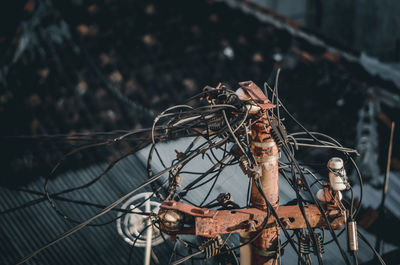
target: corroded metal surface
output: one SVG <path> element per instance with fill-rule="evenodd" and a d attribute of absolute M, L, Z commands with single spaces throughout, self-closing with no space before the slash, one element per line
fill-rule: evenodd
<path fill-rule="evenodd" d="M 208 217 L 212 218 L 217 214 L 217 210 L 211 210 L 207 208 L 201 208 L 185 203 L 169 200 L 163 202 L 160 207 L 162 209 L 176 210 L 187 214 L 191 216 L 196 217 L 198 216 L 203 218 Z"/>
<path fill-rule="evenodd" d="M 244 101 L 249 101 L 252 105 L 257 104 L 259 111 L 250 114 L 251 138 L 250 147 L 256 163 L 252 163 L 248 160 L 240 158 L 242 171 L 252 180 L 250 204 L 252 208 L 243 209 L 215 210 L 197 207 L 184 203 L 172 201 L 165 201 L 161 206 L 160 214 L 161 228 L 164 232 L 174 235 L 184 233 L 192 233 L 198 236 L 213 238 L 222 234 L 239 233 L 250 233 L 250 238 L 258 237 L 251 243 L 252 253 L 252 265 L 271 265 L 276 263 L 280 229 L 274 216 L 267 213 L 267 200 L 275 210 L 284 228 L 289 230 L 307 228 L 306 221 L 298 205 L 284 206 L 279 206 L 279 160 L 280 156 L 279 147 L 272 136 L 274 123 L 277 122 L 275 118 L 267 116 L 267 110 L 275 107 L 263 93 L 261 89 L 251 81 L 247 81 L 239 83 L 246 96 Z M 332 192 L 329 187 L 325 187 L 325 198 L 324 211 L 333 229 L 340 229 L 344 222 L 343 212 L 340 208 L 340 193 Z M 305 216 L 312 228 L 325 228 L 329 225 L 316 205 L 304 205 Z M 177 224 L 170 220 L 177 220 L 180 212 L 185 215 Z M 264 229 L 259 236 L 259 232 L 264 226 L 265 222 L 267 222 Z M 262 192 L 256 187 L 259 186 Z M 251 123 L 252 119 L 256 123 Z"/>
<path fill-rule="evenodd" d="M 161 205 L 160 217 L 164 216 L 165 211 L 175 211 L 183 213 L 194 218 L 194 229 L 190 231 L 194 234 L 206 237 L 213 237 L 219 234 L 235 233 L 240 232 L 253 232 L 261 228 L 264 221 L 267 216 L 267 212 L 263 210 L 255 208 L 227 210 L 209 210 L 208 212 L 202 211 L 203 209 L 185 203 L 168 201 Z M 306 224 L 298 205 L 291 205 L 289 206 L 280 206 L 277 210 L 277 214 L 287 230 L 294 229 L 306 228 Z M 311 227 L 317 227 L 326 228 L 327 224 L 316 205 L 304 205 L 305 209 L 306 215 Z M 330 218 L 331 224 L 333 229 L 340 229 L 344 222 L 344 217 L 336 210 L 328 210 L 324 213 Z M 267 228 L 274 228 L 276 226 L 274 217 L 270 216 L 268 220 Z M 165 227 L 164 232 L 175 232 L 179 234 L 183 231 L 168 231 Z"/>
<path fill-rule="evenodd" d="M 271 127 L 265 115 L 261 120 L 253 125 L 251 129 L 251 148 L 256 160 L 261 167 L 261 174 L 260 179 L 261 187 L 267 199 L 275 210 L 278 210 L 279 202 L 279 168 L 278 164 L 279 156 L 279 150 L 275 142 L 270 133 Z M 253 243 L 253 247 L 252 264 L 256 265 L 263 264 L 273 264 L 277 258 L 275 254 L 269 257 L 265 257 L 261 252 L 271 252 L 276 251 L 278 245 L 279 231 L 276 227 L 276 222 L 272 220 L 271 226 L 266 228 L 258 238 Z M 267 207 L 265 199 L 256 187 L 255 180 L 253 177 L 252 182 L 253 182 L 251 194 L 251 205 L 261 210 L 266 211 Z M 252 238 L 256 236 L 258 231 L 251 233 Z"/>
<path fill-rule="evenodd" d="M 246 91 L 254 102 L 262 109 L 264 110 L 271 109 L 275 107 L 275 105 L 271 103 L 258 86 L 252 81 L 246 81 L 238 83 L 242 89 Z"/>

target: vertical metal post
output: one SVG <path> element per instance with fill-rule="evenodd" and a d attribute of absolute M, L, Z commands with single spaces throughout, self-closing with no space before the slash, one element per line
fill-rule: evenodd
<path fill-rule="evenodd" d="M 240 265 L 251 265 L 251 261 L 252 257 L 251 258 L 252 252 L 251 246 L 250 244 L 246 244 L 240 248 Z M 247 242 L 250 240 L 250 233 L 246 232 L 241 232 L 240 235 L 240 243 Z"/>
<path fill-rule="evenodd" d="M 146 244 L 144 261 L 144 265 L 150 265 L 151 252 L 152 248 L 152 233 L 153 231 L 151 217 L 149 216 L 147 221 L 146 224 L 147 228 L 146 235 Z M 146 196 L 145 211 L 148 213 L 152 212 L 151 211 L 151 201 L 149 197 L 152 195 L 148 195 Z"/>
<path fill-rule="evenodd" d="M 395 126 L 395 122 L 392 122 L 391 125 L 391 131 L 389 145 L 388 150 L 387 163 L 385 176 L 384 183 L 384 187 L 382 193 L 382 197 L 380 207 L 381 212 L 384 208 L 384 206 L 386 195 L 388 188 L 389 178 L 391 163 L 392 149 L 393 143 L 393 139 Z"/>
<path fill-rule="evenodd" d="M 279 156 L 279 150 L 270 133 L 271 127 L 265 116 L 264 118 L 252 126 L 251 135 L 252 139 L 251 148 L 257 162 L 261 167 L 262 172 L 260 178 L 262 189 L 271 205 L 276 209 L 279 207 L 279 186 L 278 182 L 279 172 L 278 164 Z M 253 242 L 252 251 L 252 265 L 271 265 L 276 264 L 277 258 L 276 252 L 278 248 L 279 231 L 275 227 L 271 227 L 264 230 L 262 234 Z M 253 179 L 253 184 L 251 194 L 251 205 L 262 210 L 266 210 L 267 206 L 263 196 L 260 193 L 256 187 Z M 253 232 L 250 236 L 255 236 L 258 232 Z"/>

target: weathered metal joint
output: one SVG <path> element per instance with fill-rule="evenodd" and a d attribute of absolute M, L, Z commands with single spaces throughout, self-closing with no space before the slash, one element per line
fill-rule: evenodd
<path fill-rule="evenodd" d="M 252 249 L 257 255 L 262 256 L 268 259 L 268 258 L 272 258 L 277 256 L 278 252 L 275 250 L 271 250 L 269 251 L 261 249 L 257 247 L 252 244 Z"/>
<path fill-rule="evenodd" d="M 262 169 L 260 165 L 257 165 L 251 166 L 246 158 L 244 156 L 240 158 L 240 162 L 239 165 L 244 173 L 250 178 L 257 179 L 261 176 L 262 173 Z"/>
<path fill-rule="evenodd" d="M 270 228 L 276 232 L 276 219 L 270 215 L 268 220 L 264 220 L 269 216 L 267 212 L 263 210 L 255 208 L 222 210 L 215 210 L 196 207 L 188 204 L 172 201 L 165 201 L 161 206 L 159 215 L 161 223 L 161 227 L 162 231 L 170 234 L 183 234 L 187 233 L 194 234 L 205 237 L 214 237 L 220 234 L 234 233 L 239 232 L 255 232 L 263 227 L 264 221 L 267 221 L 266 230 Z M 288 206 L 280 206 L 277 210 L 277 214 L 284 225 L 286 229 L 299 229 L 308 227 L 298 205 L 290 205 Z M 316 205 L 305 205 L 306 216 L 311 227 L 327 227 L 325 220 Z M 344 218 L 341 214 L 340 209 L 328 210 L 325 212 L 330 220 L 333 229 L 338 229 L 344 224 Z M 188 225 L 192 226 L 189 230 Z"/>

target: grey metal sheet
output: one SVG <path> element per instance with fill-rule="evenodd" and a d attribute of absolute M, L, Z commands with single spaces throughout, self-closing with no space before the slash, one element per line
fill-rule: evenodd
<path fill-rule="evenodd" d="M 0 216 L 0 234 L 2 239 L 0 243 L 0 264 L 13 264 L 24 255 L 41 246 L 73 226 L 65 221 L 51 209 L 49 203 L 45 202 L 26 209 Z M 103 227 L 88 227 L 55 245 L 33 259 L 27 264 L 127 264 L 129 252 L 129 246 L 125 243 L 117 232 L 116 225 L 113 223 Z M 66 196 L 78 200 L 85 200 L 101 204 L 107 204 L 135 188 L 147 179 L 145 166 L 149 148 L 146 148 L 122 161 L 100 181 L 83 192 L 75 192 Z M 217 182 L 209 199 L 214 199 L 221 192 L 230 192 L 237 203 L 244 206 L 248 179 L 237 166 L 231 166 L 226 169 Z M 108 165 L 104 164 L 96 164 L 79 170 L 66 172 L 50 182 L 50 190 L 54 192 L 89 181 L 103 170 Z M 1 189 L 0 196 L 2 210 L 21 204 L 38 197 L 27 193 L 17 192 Z M 83 220 L 95 214 L 98 210 L 89 207 L 57 202 L 60 207 L 76 219 Z M 158 149 L 162 157 L 167 160 L 175 158 L 171 152 L 175 149 L 185 149 L 191 139 L 180 139 L 180 140 L 160 145 Z M 336 246 L 332 244 L 325 248 L 324 264 L 336 264 L 341 257 Z M 296 196 L 286 181 L 281 177 L 280 182 L 280 200 L 282 205 Z M 297 262 L 297 256 L 289 245 L 285 250 L 283 264 L 292 264 Z M 369 261 L 372 257 L 372 252 L 360 241 L 359 262 Z M 197 202 L 201 200 L 209 187 L 205 186 L 188 194 L 190 200 Z M 155 247 L 161 261 L 167 259 L 170 252 L 166 243 Z M 134 248 L 132 264 L 143 264 L 143 253 L 141 248 Z M 210 163 L 205 159 L 197 159 L 193 165 L 192 170 L 203 170 Z M 43 181 L 38 181 L 30 184 L 27 188 L 42 191 Z M 112 212 L 103 217 L 98 221 L 105 221 L 116 216 L 117 212 Z M 367 190 L 366 203 L 376 197 L 374 192 Z M 346 246 L 346 238 L 343 234 L 339 239 L 342 246 Z M 395 246 L 385 245 L 385 251 L 394 250 Z M 375 237 L 362 230 L 371 240 Z M 390 197 L 388 205 L 392 203 L 393 197 Z M 161 168 L 160 163 L 155 163 L 157 168 Z M 325 232 L 327 241 L 329 239 L 328 232 Z M 283 235 L 281 240 L 285 241 Z"/>

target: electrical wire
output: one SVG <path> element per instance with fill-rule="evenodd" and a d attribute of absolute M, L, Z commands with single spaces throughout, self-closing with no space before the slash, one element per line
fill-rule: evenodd
<path fill-rule="evenodd" d="M 20 261 L 16 264 L 19 265 L 24 263 L 44 250 L 55 244 L 61 240 L 75 233 L 83 228 L 98 218 L 110 211 L 119 204 L 131 196 L 139 190 L 145 187 L 158 179 L 165 173 L 172 169 L 174 167 L 169 167 L 156 174 L 145 182 L 130 192 L 121 197 L 103 209 L 102 211 L 83 222 L 77 225 L 50 242 L 26 256 Z M 200 149 L 196 152 L 185 158 L 179 161 L 179 164 L 186 162 L 191 159 L 203 150 Z M 220 145 L 226 140 L 222 140 L 218 143 L 215 143 L 215 145 Z"/>
<path fill-rule="evenodd" d="M 327 217 L 318 200 L 316 200 L 315 195 L 311 191 L 306 179 L 304 176 L 298 163 L 294 158 L 287 145 L 284 141 L 283 143 L 283 150 L 286 156 L 292 164 L 292 166 L 296 168 L 299 173 L 303 183 L 305 184 L 306 188 L 314 202 L 317 206 L 323 217 L 326 221 L 330 232 L 335 241 L 340 252 L 346 263 L 346 264 L 351 265 L 346 254 L 339 243 L 333 230 Z M 301 199 L 298 189 L 294 189 L 296 193 L 301 212 L 306 222 L 307 227 L 314 245 L 316 245 L 316 239 L 314 234 L 308 222 Z M 304 129 L 309 135 L 322 144 L 319 140 L 309 133 L 307 129 L 296 120 L 287 110 L 283 105 L 279 99 L 277 93 L 277 84 L 273 92 L 276 99 L 277 104 L 283 107 L 287 114 L 298 123 L 300 127 Z M 295 172 L 293 175 L 293 183 L 296 187 L 297 183 L 295 177 Z M 322 261 L 320 257 L 320 253 L 318 253 L 317 257 L 320 264 L 322 264 Z M 280 126 L 280 118 L 278 121 L 278 126 Z M 277 107 L 277 111 L 279 111 L 279 107 Z"/>
<path fill-rule="evenodd" d="M 155 117 L 152 128 L 135 131 L 119 131 L 114 133 L 124 133 L 115 138 L 82 146 L 75 149 L 63 156 L 45 179 L 44 193 L 36 193 L 41 196 L 45 195 L 54 210 L 65 219 L 79 224 L 42 247 L 23 258 L 18 264 L 22 264 L 59 241 L 71 235 L 88 225 L 97 225 L 92 222 L 110 211 L 121 211 L 125 214 L 136 213 L 129 210 L 117 209 L 117 205 L 144 187 L 149 185 L 160 200 L 169 199 L 182 200 L 194 205 L 186 196 L 190 191 L 200 188 L 213 181 L 200 204 L 199 207 L 214 207 L 212 201 L 203 206 L 211 194 L 223 170 L 227 167 L 239 163 L 239 158 L 228 151 L 228 144 L 234 143 L 250 166 L 258 164 L 250 148 L 249 128 L 262 118 L 252 117 L 248 124 L 249 111 L 233 92 L 222 85 L 214 90 L 204 91 L 189 100 L 202 98 L 206 105 L 195 107 L 187 105 L 181 105 L 170 107 Z M 309 238 L 314 246 L 318 246 L 316 235 L 310 225 L 305 212 L 305 200 L 300 193 L 302 189 L 310 195 L 312 203 L 316 205 L 327 225 L 332 237 L 332 241 L 323 243 L 335 242 L 346 264 L 351 264 L 347 256 L 338 242 L 338 238 L 344 230 L 336 235 L 322 207 L 311 191 L 311 187 L 316 184 L 322 185 L 321 180 L 309 169 L 300 165 L 295 158 L 295 152 L 300 148 L 315 148 L 332 149 L 344 153 L 356 169 L 361 187 L 362 177 L 353 159 L 350 154 L 358 154 L 355 150 L 343 147 L 334 139 L 321 133 L 308 131 L 289 113 L 279 98 L 278 84 L 280 69 L 277 69 L 274 89 L 267 87 L 272 93 L 272 98 L 276 105 L 276 114 L 272 111 L 265 112 L 270 124 L 272 118 L 277 119 L 279 129 L 281 125 L 280 107 L 305 131 L 289 134 L 288 139 L 281 148 L 289 163 L 280 162 L 279 171 L 296 193 L 296 201 L 305 221 Z M 141 133 L 151 134 L 147 141 L 141 141 L 131 150 L 110 163 L 102 173 L 87 183 L 55 193 L 50 193 L 48 187 L 50 176 L 54 174 L 62 162 L 70 156 L 79 152 L 93 148 L 110 145 L 127 140 L 131 136 L 135 137 L 131 140 L 139 139 Z M 89 187 L 97 182 L 119 162 L 148 144 L 152 144 L 147 162 L 148 180 L 107 206 L 82 201 L 66 199 L 61 195 Z M 219 255 L 229 253 L 237 260 L 234 250 L 253 242 L 263 233 L 267 226 L 270 215 L 274 216 L 276 227 L 282 230 L 287 240 L 282 245 L 279 238 L 278 258 L 281 263 L 281 251 L 290 243 L 302 264 L 307 263 L 300 255 L 293 238 L 295 234 L 289 234 L 261 187 L 260 179 L 255 179 L 254 184 L 264 199 L 268 208 L 267 216 L 257 234 L 249 240 L 231 248 L 227 246 Z M 82 222 L 73 219 L 63 213 L 55 204 L 57 200 L 86 205 L 103 209 L 95 215 Z M 196 136 L 183 152 L 177 152 L 177 158 L 172 160 L 170 165 L 166 163 L 157 148 L 157 144 L 183 136 Z M 184 168 L 197 156 L 208 159 L 211 166 L 202 172 L 195 172 Z M 184 187 L 180 189 L 177 179 L 181 173 L 193 179 Z M 354 210 L 354 196 L 351 188 L 350 216 L 356 217 L 360 209 L 360 205 Z M 42 197 L 15 208 L 6 211 L 14 211 L 44 201 Z M 204 252 L 200 250 L 172 263 L 175 265 L 195 257 Z M 154 156 L 160 162 L 162 169 L 156 173 L 153 172 Z M 249 178 L 249 184 L 247 190 L 246 205 L 249 206 L 249 197 L 252 186 Z M 317 247 L 316 252 L 319 264 L 323 264 L 321 251 Z M 314 180 L 311 186 L 304 175 L 310 175 Z M 220 150 L 223 154 L 219 159 L 214 150 Z M 297 182 L 297 176 L 300 176 L 302 187 Z M 168 174 L 167 178 L 162 181 L 159 179 Z M 359 201 L 362 201 L 362 187 Z M 104 136 L 101 132 L 95 135 Z M 205 140 L 199 144 L 200 139 Z M 171 253 L 170 264 L 173 257 Z"/>
<path fill-rule="evenodd" d="M 365 237 L 360 231 L 357 231 L 357 233 L 360 239 L 364 241 L 373 252 L 381 264 L 382 265 L 386 265 L 385 261 L 384 261 L 380 255 L 375 249 L 372 245 Z"/>

